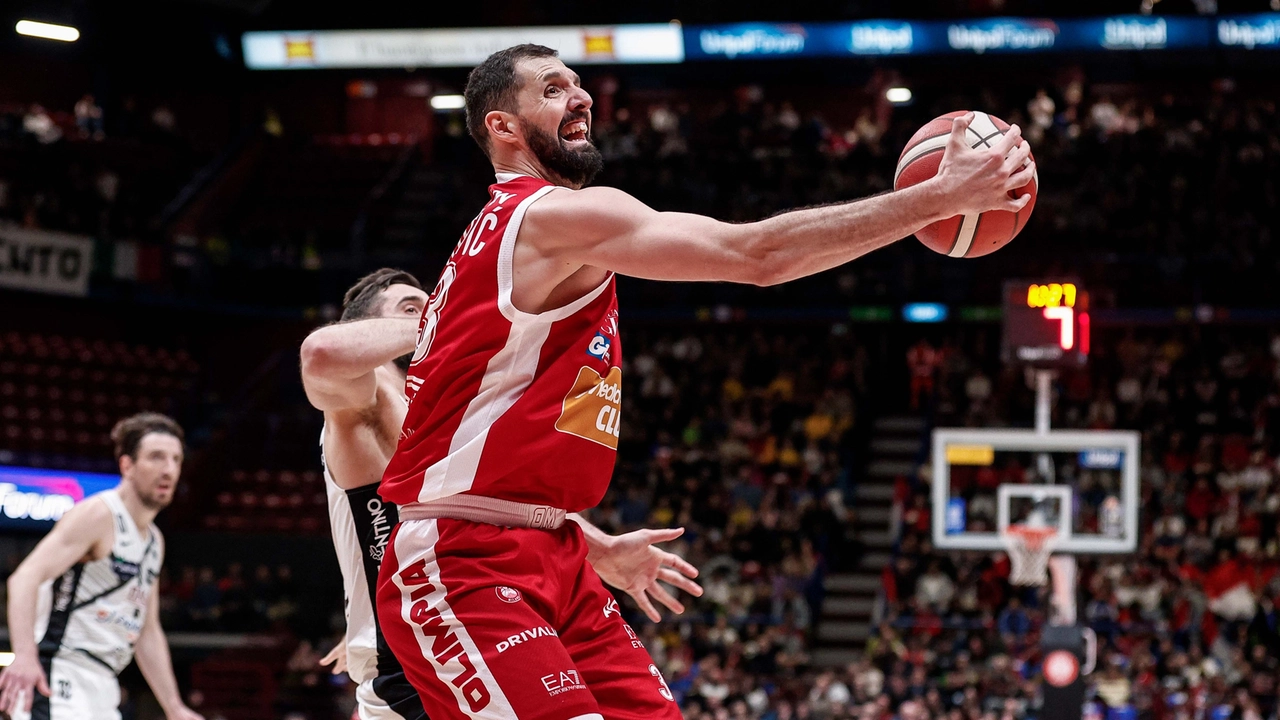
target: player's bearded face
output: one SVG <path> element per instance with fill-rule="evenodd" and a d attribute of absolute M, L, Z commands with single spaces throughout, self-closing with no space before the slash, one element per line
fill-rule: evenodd
<path fill-rule="evenodd" d="M 139 468 L 142 481 L 138 483 L 139 489 L 138 494 L 143 503 L 150 508 L 157 510 L 165 508 L 172 502 L 177 478 L 173 474 L 157 468 Z"/>
<path fill-rule="evenodd" d="M 135 458 L 131 458 L 127 471 L 139 498 L 146 506 L 154 510 L 164 509 L 172 502 L 181 468 L 182 448 L 180 441 L 171 436 L 152 432 L 141 439 Z"/>
<path fill-rule="evenodd" d="M 602 154 L 590 141 L 589 136 L 571 146 L 562 137 L 566 125 L 577 122 L 589 122 L 589 115 L 585 112 L 573 112 L 565 115 L 554 135 L 547 132 L 527 118 L 523 124 L 526 130 L 526 140 L 531 150 L 544 167 L 570 183 L 580 187 L 589 184 L 603 166 Z"/>

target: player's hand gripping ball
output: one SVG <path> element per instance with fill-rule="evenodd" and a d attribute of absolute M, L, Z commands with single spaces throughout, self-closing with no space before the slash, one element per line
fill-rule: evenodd
<path fill-rule="evenodd" d="M 1029 193 L 1031 199 L 1020 211 L 997 210 L 959 215 L 930 224 L 915 234 L 931 250 L 956 258 L 973 258 L 991 253 L 1009 243 L 1024 227 L 1034 208 L 1038 185 L 1038 172 L 1027 184 L 1009 193 L 1013 199 Z M 921 128 L 913 135 L 900 156 L 895 175 L 894 190 L 916 185 L 936 176 L 953 127 L 953 119 L 964 115 L 969 111 L 956 111 L 935 118 Z M 992 115 L 975 111 L 973 119 L 965 132 L 965 139 L 971 148 L 992 147 L 1009 128 L 1009 124 Z"/>

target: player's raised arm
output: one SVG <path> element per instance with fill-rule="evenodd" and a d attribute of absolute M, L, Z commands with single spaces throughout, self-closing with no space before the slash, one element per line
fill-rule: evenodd
<path fill-rule="evenodd" d="M 300 349 L 302 378 L 307 396 L 313 407 L 326 412 L 367 409 L 375 404 L 377 390 L 376 369 L 401 358 L 406 358 L 414 352 L 419 321 L 427 298 L 416 278 L 406 272 L 384 267 L 368 275 L 350 289 L 344 298 L 341 322 L 320 328 L 307 337 Z"/>
<path fill-rule="evenodd" d="M 856 201 L 792 211 L 754 223 L 732 224 L 693 214 L 657 212 L 622 191 L 604 187 L 550 193 L 529 208 L 519 239 L 548 262 L 598 267 L 626 275 L 656 280 L 723 281 L 770 285 L 813 274 L 845 263 L 909 235 L 932 222 L 960 214 L 994 209 L 1019 210 L 1028 198 L 1011 199 L 1009 192 L 1026 184 L 1036 169 L 1027 161 L 1030 150 L 1015 125 L 993 148 L 972 149 L 962 140 L 971 115 L 957 119 L 937 177 L 916 186 Z"/>
<path fill-rule="evenodd" d="M 321 327 L 305 339 L 300 352 L 302 379 L 308 399 L 318 410 L 329 411 L 364 408 L 373 405 L 376 388 L 375 369 L 399 357 L 413 352 L 418 328 L 416 312 L 412 317 L 396 318 L 372 318 Z"/>
<path fill-rule="evenodd" d="M 19 696 L 24 698 L 22 711 L 30 711 L 33 688 L 46 695 L 50 692 L 39 660 L 35 639 L 35 627 L 38 591 L 42 584 L 61 575 L 86 556 L 104 554 L 109 550 L 113 533 L 111 510 L 100 499 L 90 499 L 68 511 L 8 578 L 8 624 L 11 646 L 15 655 L 14 661 L 0 676 L 0 711 L 13 712 Z"/>

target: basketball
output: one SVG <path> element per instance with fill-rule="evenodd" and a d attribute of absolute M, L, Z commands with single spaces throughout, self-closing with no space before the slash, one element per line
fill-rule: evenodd
<path fill-rule="evenodd" d="M 960 215 L 930 224 L 915 234 L 928 247 L 936 252 L 956 258 L 975 258 L 992 253 L 1007 244 L 1023 229 L 1035 205 L 1038 183 L 1038 172 L 1027 185 L 1011 193 L 1015 198 L 1030 193 L 1030 202 L 1020 211 L 993 210 L 979 214 Z M 900 157 L 895 173 L 894 190 L 916 185 L 936 175 L 952 128 L 952 120 L 969 111 L 955 111 L 935 118 L 918 130 L 910 139 Z M 991 146 L 1009 128 L 1009 124 L 990 114 L 977 111 L 966 133 L 971 147 Z"/>

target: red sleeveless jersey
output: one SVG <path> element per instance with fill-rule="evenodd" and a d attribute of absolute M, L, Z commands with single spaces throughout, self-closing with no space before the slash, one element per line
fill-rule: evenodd
<path fill-rule="evenodd" d="M 614 277 L 565 307 L 538 314 L 523 313 L 511 304 L 514 245 L 524 214 L 532 203 L 557 186 L 533 177 L 501 174 L 490 188 L 490 199 L 465 232 L 446 265 L 421 320 L 418 344 L 405 383 L 410 405 L 396 450 L 379 489 L 383 499 L 400 504 L 430 501 L 462 493 L 579 511 L 596 505 L 605 494 L 614 467 L 620 422 L 622 361 Z"/>

